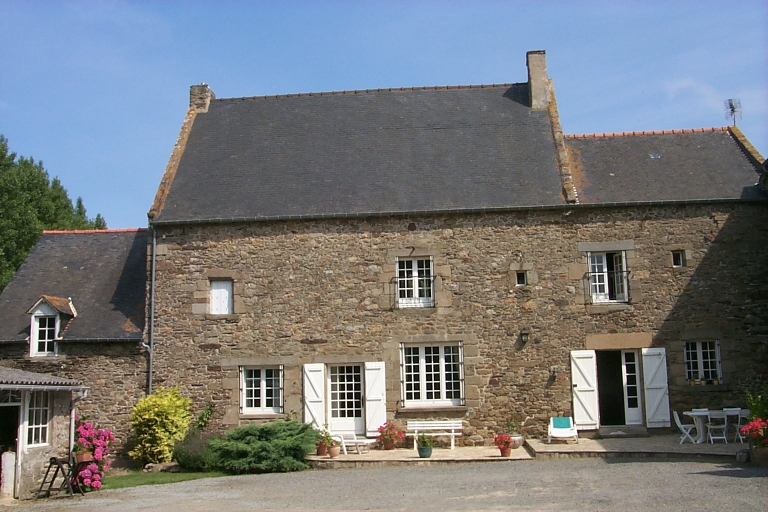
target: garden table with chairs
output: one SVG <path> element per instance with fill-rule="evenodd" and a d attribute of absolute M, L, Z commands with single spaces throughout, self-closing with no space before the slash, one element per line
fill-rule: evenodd
<path fill-rule="evenodd" d="M 743 443 L 744 438 L 739 430 L 750 413 L 749 409 L 735 408 L 726 408 L 719 410 L 704 409 L 693 409 L 689 411 L 684 411 L 683 415 L 688 416 L 693 418 L 696 430 L 697 436 L 693 441 L 698 444 L 708 442 L 713 443 L 718 440 L 722 440 L 727 444 L 727 436 L 729 426 L 733 426 L 735 430 L 733 442 L 739 441 Z M 684 425 L 678 425 L 681 430 L 685 433 L 681 438 L 681 444 L 690 433 L 690 429 L 686 429 Z M 729 417 L 735 417 L 734 422 L 729 422 Z"/>

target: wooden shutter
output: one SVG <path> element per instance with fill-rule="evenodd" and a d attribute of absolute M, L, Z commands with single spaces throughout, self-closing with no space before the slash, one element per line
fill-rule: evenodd
<path fill-rule="evenodd" d="M 385 374 L 385 362 L 365 362 L 365 424 L 366 436 L 370 437 L 374 437 L 378 435 L 378 427 L 386 422 L 386 397 Z"/>
<path fill-rule="evenodd" d="M 577 350 L 570 352 L 573 404 L 573 415 L 576 428 L 582 430 L 593 430 L 599 428 L 599 414 L 597 388 L 596 356 L 594 350 Z"/>
<path fill-rule="evenodd" d="M 666 361 L 665 348 L 643 348 L 642 351 L 643 373 L 647 428 L 670 427 L 670 412 L 668 394 Z"/>
<path fill-rule="evenodd" d="M 210 314 L 232 314 L 232 281 L 226 280 L 215 280 L 210 282 L 211 289 L 210 306 Z"/>
<path fill-rule="evenodd" d="M 325 383 L 325 365 L 321 363 L 313 363 L 303 365 L 303 378 L 304 422 L 312 424 L 319 429 L 325 428 L 325 405 L 324 401 Z"/>

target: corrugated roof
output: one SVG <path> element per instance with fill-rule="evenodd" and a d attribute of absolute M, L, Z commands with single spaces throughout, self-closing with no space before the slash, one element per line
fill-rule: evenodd
<path fill-rule="evenodd" d="M 0 387 L 11 388 L 15 386 L 61 387 L 71 387 L 80 388 L 84 387 L 80 382 L 51 375 L 31 372 L 0 366 Z"/>
<path fill-rule="evenodd" d="M 77 316 L 69 321 L 61 335 L 63 340 L 114 339 L 142 339 L 145 313 L 144 301 L 147 275 L 147 229 L 109 231 L 44 233 L 16 274 L 0 295 L 0 341 L 21 341 L 29 339 L 30 315 L 26 312 L 42 295 L 71 298 L 77 309 Z"/>
<path fill-rule="evenodd" d="M 197 114 L 163 208 L 153 220 L 160 223 L 232 219 L 254 220 L 276 218 L 443 211 L 563 204 L 551 124 L 546 110 L 532 110 L 528 105 L 528 84 L 507 84 L 499 86 L 403 89 L 347 93 L 294 95 L 269 98 L 220 99 L 211 101 L 208 112 Z"/>

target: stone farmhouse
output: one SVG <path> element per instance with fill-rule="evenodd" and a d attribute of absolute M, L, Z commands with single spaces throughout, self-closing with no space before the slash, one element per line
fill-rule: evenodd
<path fill-rule="evenodd" d="M 66 232 L 46 231 L 0 296 L 0 447 L 2 455 L 2 494 L 12 494 L 17 497 L 32 497 L 39 487 L 50 457 L 65 456 L 71 451 L 74 410 L 95 420 L 101 428 L 109 428 L 116 433 L 118 451 L 129 437 L 129 410 L 147 390 L 147 351 L 143 348 L 147 265 L 147 229 Z"/>
<path fill-rule="evenodd" d="M 767 196 L 756 184 L 763 159 L 736 127 L 591 135 L 563 135 L 543 51 L 527 53 L 528 82 L 497 85 L 409 88 L 218 99 L 206 84 L 191 87 L 190 107 L 150 212 L 153 321 L 149 330 L 154 385 L 177 386 L 199 407 L 216 404 L 214 422 L 219 429 L 291 416 L 335 430 L 373 436 L 386 419 L 463 419 L 463 444 L 485 444 L 512 414 L 523 418 L 527 435 L 542 436 L 550 415 L 572 415 L 582 431 L 615 427 L 643 429 L 670 427 L 670 409 L 743 405 L 743 389 L 766 380 Z"/>

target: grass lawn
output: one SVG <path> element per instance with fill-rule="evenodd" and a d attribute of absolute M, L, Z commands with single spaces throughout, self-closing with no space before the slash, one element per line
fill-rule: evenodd
<path fill-rule="evenodd" d="M 217 472 L 207 472 L 157 473 L 149 473 L 139 470 L 117 475 L 112 475 L 108 474 L 104 480 L 103 489 L 112 489 L 125 488 L 145 485 L 149 485 L 171 483 L 212 477 L 227 476 L 227 473 Z"/>

